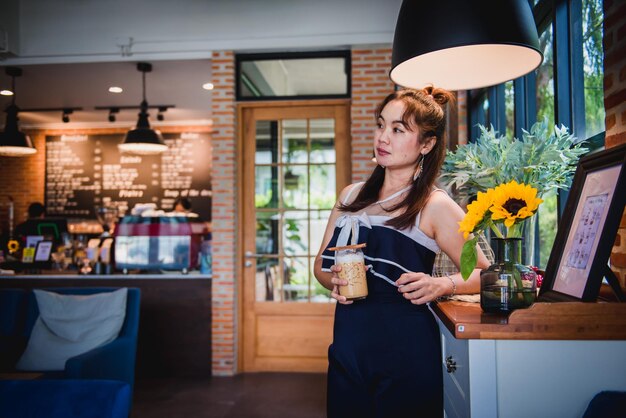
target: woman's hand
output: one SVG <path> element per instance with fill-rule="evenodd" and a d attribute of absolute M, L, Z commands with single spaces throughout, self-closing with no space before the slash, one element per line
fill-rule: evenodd
<path fill-rule="evenodd" d="M 333 285 L 333 288 L 331 292 L 331 297 L 337 300 L 337 302 L 343 304 L 347 305 L 353 303 L 353 301 L 348 301 L 345 296 L 341 296 L 339 293 L 338 286 L 344 286 L 348 284 L 347 280 L 340 279 L 337 273 L 341 270 L 341 266 L 337 265 L 332 265 L 330 268 L 332 275 L 331 281 Z"/>
<path fill-rule="evenodd" d="M 450 281 L 439 278 L 435 278 L 430 275 L 420 272 L 416 273 L 403 273 L 396 282 L 398 286 L 398 291 L 402 293 L 405 298 L 409 300 L 414 304 L 424 304 L 434 300 L 441 296 L 452 293 L 452 285 Z"/>

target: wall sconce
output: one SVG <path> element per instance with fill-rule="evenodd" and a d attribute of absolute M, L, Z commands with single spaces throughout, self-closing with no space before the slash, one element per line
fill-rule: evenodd
<path fill-rule="evenodd" d="M 541 64 L 543 56 L 539 48 L 538 34 L 528 0 L 442 0 L 432 1 L 404 0 L 399 13 L 394 36 L 390 77 L 394 83 L 405 87 L 422 88 L 430 84 L 450 90 L 466 90 L 494 85 L 520 77 L 534 70 Z"/>
<path fill-rule="evenodd" d="M 0 156 L 8 156 L 15 157 L 32 155 L 37 152 L 28 136 L 20 131 L 18 127 L 18 117 L 19 109 L 15 103 L 16 99 L 15 78 L 21 76 L 22 72 L 21 68 L 13 67 L 7 67 L 5 70 L 7 75 L 12 78 L 12 90 L 13 94 L 11 104 L 7 107 L 5 111 L 7 115 L 5 123 L 4 130 L 0 135 Z"/>

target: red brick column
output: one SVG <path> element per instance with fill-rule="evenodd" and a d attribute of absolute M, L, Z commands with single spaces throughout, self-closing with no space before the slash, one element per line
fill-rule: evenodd
<path fill-rule="evenodd" d="M 213 156 L 212 171 L 212 191 L 213 195 L 212 210 L 213 268 L 212 291 L 212 370 L 214 375 L 233 375 L 236 371 L 236 321 L 235 300 L 236 266 L 235 262 L 236 248 L 236 235 L 235 231 L 236 217 L 236 169 L 235 92 L 234 54 L 228 50 L 213 53 L 212 60 L 212 76 L 214 87 L 211 108 L 214 131 L 212 137 Z"/>
<path fill-rule="evenodd" d="M 351 113 L 352 159 L 352 182 L 363 181 L 369 176 L 375 165 L 371 160 L 373 155 L 373 136 L 376 125 L 374 114 L 376 106 L 394 89 L 394 85 L 389 78 L 391 59 L 391 48 L 383 48 L 379 49 L 352 49 L 352 90 Z"/>
<path fill-rule="evenodd" d="M 607 148 L 626 143 L 626 3 L 620 0 L 604 0 L 604 78 L 606 121 L 606 132 L 605 143 Z M 611 265 L 613 270 L 619 278 L 622 288 L 626 287 L 626 211 L 622 219 L 611 256 Z"/>
<path fill-rule="evenodd" d="M 0 157 L 0 231 L 8 231 L 8 218 L 9 196 L 13 198 L 14 204 L 14 227 L 26 219 L 26 215 L 29 204 L 36 201 L 44 203 L 45 157 L 45 136 L 34 132 L 28 132 L 34 145 L 37 150 L 36 154 L 25 157 Z"/>

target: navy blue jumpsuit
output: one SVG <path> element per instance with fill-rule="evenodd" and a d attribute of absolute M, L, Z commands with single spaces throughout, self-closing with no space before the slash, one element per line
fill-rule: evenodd
<path fill-rule="evenodd" d="M 435 255 L 439 249 L 436 243 L 419 229 L 419 216 L 414 227 L 409 230 L 397 230 L 384 224 L 389 216 L 346 213 L 337 220 L 333 236 L 327 247 L 335 247 L 341 231 L 347 232 L 358 225 L 358 243 L 366 243 L 364 250 L 366 265 L 370 265 L 367 275 L 369 294 L 364 300 L 358 300 L 349 305 L 336 304 L 333 341 L 329 348 L 328 391 L 328 418 L 364 418 L 441 417 L 443 413 L 441 350 L 438 328 L 434 316 L 427 305 L 415 305 L 406 300 L 394 285 L 386 280 L 395 281 L 405 272 L 432 272 Z M 323 271 L 327 271 L 334 262 L 334 252 L 325 250 L 323 254 Z"/>

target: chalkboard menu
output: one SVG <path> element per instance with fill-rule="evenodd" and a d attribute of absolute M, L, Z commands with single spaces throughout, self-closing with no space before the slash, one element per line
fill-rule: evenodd
<path fill-rule="evenodd" d="M 199 214 L 203 220 L 210 221 L 211 215 L 211 145 L 208 133 L 163 134 L 168 150 L 162 154 L 146 156 L 121 153 L 117 146 L 124 140 L 124 135 L 63 135 L 46 137 L 46 207 L 49 215 L 77 218 L 95 218 L 95 208 L 99 206 L 116 207 L 121 215 L 127 214 L 138 203 L 155 203 L 158 209 L 171 210 L 175 199 L 180 196 L 188 198 L 192 205 L 192 211 Z"/>

